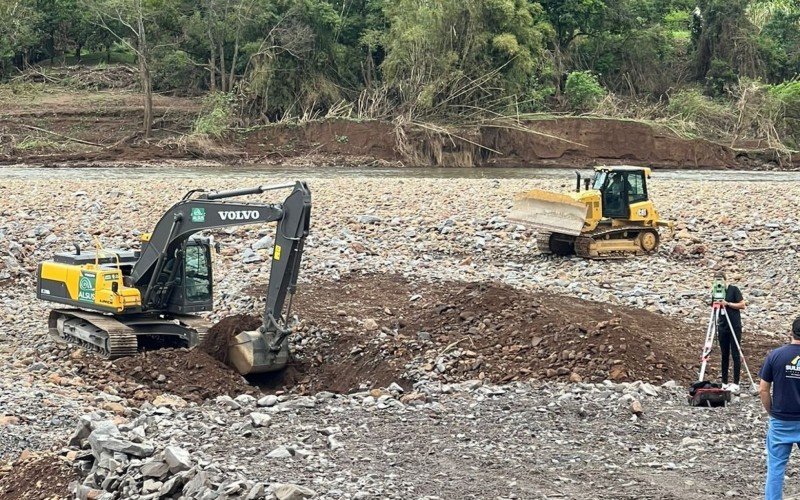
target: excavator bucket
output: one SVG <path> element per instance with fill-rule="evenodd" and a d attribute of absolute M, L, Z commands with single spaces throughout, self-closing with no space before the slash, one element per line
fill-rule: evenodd
<path fill-rule="evenodd" d="M 576 236 L 580 234 L 587 216 L 588 205 L 577 201 L 566 195 L 542 190 L 535 189 L 530 191 L 517 194 L 509 217 L 510 219 L 533 227 L 539 230 Z"/>
<path fill-rule="evenodd" d="M 228 363 L 243 375 L 276 371 L 283 369 L 288 364 L 289 354 L 288 341 L 284 340 L 279 349 L 272 349 L 270 339 L 259 331 L 243 331 L 235 337 L 228 350 Z"/>

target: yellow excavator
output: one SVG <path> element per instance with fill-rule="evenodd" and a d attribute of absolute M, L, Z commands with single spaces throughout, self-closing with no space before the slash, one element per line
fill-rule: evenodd
<path fill-rule="evenodd" d="M 657 251 L 660 241 L 658 226 L 673 228 L 674 222 L 662 220 L 649 196 L 647 182 L 651 175 L 651 168 L 627 166 L 596 167 L 593 179 L 585 178 L 582 190 L 580 173 L 576 173 L 577 181 L 575 192 L 558 193 L 536 189 L 516 194 L 510 218 L 539 230 L 537 245 L 541 253 L 565 256 L 575 254 L 583 258 L 598 259 L 622 258 L 627 256 L 651 254 Z"/>
<path fill-rule="evenodd" d="M 192 347 L 201 343 L 210 325 L 196 313 L 213 310 L 212 240 L 197 233 L 217 228 L 277 222 L 263 323 L 258 330 L 239 333 L 228 347 L 228 362 L 242 374 L 276 371 L 285 367 L 289 357 L 288 337 L 292 331 L 290 323 L 291 300 L 295 292 L 304 244 L 310 225 L 311 193 L 305 182 L 222 191 L 192 190 L 164 214 L 151 233 L 142 234 L 140 250 L 108 250 L 82 251 L 77 243 L 73 252 L 62 252 L 39 264 L 37 275 L 37 295 L 39 299 L 68 306 L 50 311 L 49 332 L 59 340 L 80 345 L 110 359 L 132 355 L 148 345 L 174 345 Z M 284 189 L 293 190 L 282 203 L 255 203 L 232 201 L 226 199 Z"/>

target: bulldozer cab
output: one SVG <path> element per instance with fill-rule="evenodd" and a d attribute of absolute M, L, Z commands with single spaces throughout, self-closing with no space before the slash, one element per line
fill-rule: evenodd
<path fill-rule="evenodd" d="M 646 178 L 648 177 L 649 169 L 634 167 L 608 169 L 606 168 L 596 170 L 592 188 L 601 192 L 602 202 L 602 217 L 613 219 L 630 219 L 630 205 L 636 203 L 648 200 L 646 184 Z"/>

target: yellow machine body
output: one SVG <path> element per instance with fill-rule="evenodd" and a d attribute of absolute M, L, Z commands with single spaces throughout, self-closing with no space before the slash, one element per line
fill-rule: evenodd
<path fill-rule="evenodd" d="M 569 254 L 573 253 L 592 258 L 629 253 L 652 253 L 658 246 L 658 235 L 654 228 L 661 226 L 674 227 L 672 222 L 662 220 L 647 192 L 647 180 L 651 175 L 651 168 L 642 167 L 595 167 L 595 187 L 581 189 L 579 176 L 577 189 L 572 192 L 560 193 L 537 189 L 520 193 L 515 196 L 510 218 L 539 229 L 541 237 L 539 243 L 540 249 L 547 253 Z M 603 191 L 607 186 L 604 180 L 609 176 L 615 176 L 619 179 L 626 179 L 623 193 L 613 198 Z M 608 207 L 604 207 L 603 202 L 610 199 L 617 203 L 619 212 L 608 216 Z M 574 246 L 577 237 L 591 238 L 592 242 L 582 241 L 580 248 Z M 628 178 L 637 183 L 636 196 L 631 196 L 632 188 Z"/>
<path fill-rule="evenodd" d="M 138 311 L 141 307 L 141 295 L 138 289 L 124 286 L 122 272 L 114 267 L 94 264 L 76 265 L 51 261 L 45 261 L 40 264 L 38 280 L 42 283 L 48 283 L 47 287 L 40 286 L 40 293 L 46 294 L 48 299 L 53 301 L 89 309 L 97 309 L 117 313 L 131 312 Z"/>

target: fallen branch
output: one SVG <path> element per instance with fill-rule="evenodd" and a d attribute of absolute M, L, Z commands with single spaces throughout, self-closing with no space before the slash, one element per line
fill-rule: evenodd
<path fill-rule="evenodd" d="M 71 137 L 55 132 L 38 127 L 30 125 L 18 124 L 18 126 L 28 129 L 41 132 L 59 137 L 68 141 L 92 146 L 101 148 L 104 147 L 103 145 L 79 139 Z"/>
<path fill-rule="evenodd" d="M 759 252 L 772 251 L 785 250 L 789 246 L 774 247 L 776 246 L 764 246 L 760 247 L 734 247 L 736 250 L 746 252 Z"/>
<path fill-rule="evenodd" d="M 462 342 L 469 339 L 469 337 L 465 337 L 461 339 L 450 344 L 444 348 L 441 352 L 437 354 L 436 358 L 438 358 L 447 353 L 451 349 L 455 347 Z"/>

